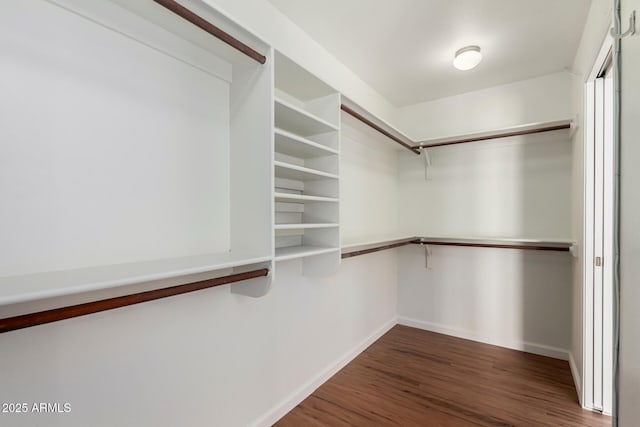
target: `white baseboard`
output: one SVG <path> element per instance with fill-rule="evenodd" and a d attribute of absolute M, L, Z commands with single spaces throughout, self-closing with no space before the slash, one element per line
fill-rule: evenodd
<path fill-rule="evenodd" d="M 581 407 L 587 409 L 583 404 L 582 391 L 581 386 L 582 388 L 582 381 L 580 373 L 577 368 L 573 354 L 569 351 L 569 363 L 576 390 Z"/>
<path fill-rule="evenodd" d="M 522 341 L 513 341 L 497 339 L 492 337 L 483 336 L 471 331 L 455 328 L 429 322 L 403 317 L 398 317 L 398 324 L 412 327 L 479 342 L 531 353 L 563 360 L 569 360 L 569 350 L 533 343 Z"/>
<path fill-rule="evenodd" d="M 252 424 L 254 427 L 267 427 L 271 426 L 311 394 L 319 387 L 360 354 L 368 347 L 381 337 L 398 323 L 396 318 L 393 318 L 371 334 L 359 344 L 328 366 L 321 372 L 313 378 L 284 399 L 271 410 Z"/>

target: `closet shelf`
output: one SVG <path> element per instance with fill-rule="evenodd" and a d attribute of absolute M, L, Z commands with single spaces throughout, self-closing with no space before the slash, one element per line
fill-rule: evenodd
<path fill-rule="evenodd" d="M 311 158 L 320 157 L 334 154 L 338 154 L 338 151 L 329 147 L 299 136 L 295 134 L 279 128 L 276 128 L 274 133 L 275 135 L 275 151 L 279 153 L 304 159 Z"/>
<path fill-rule="evenodd" d="M 572 129 L 574 125 L 570 118 L 565 120 L 535 123 L 488 131 L 461 135 L 450 137 L 424 140 L 413 148 L 427 148 L 469 143 L 502 138 L 534 134 L 539 133 Z"/>
<path fill-rule="evenodd" d="M 183 277 L 261 263 L 269 262 L 271 257 L 241 258 L 233 252 L 227 252 L 216 254 L 202 255 L 115 265 L 56 271 L 14 276 L 0 277 L 0 306 L 88 292 L 132 285 L 154 283 Z"/>
<path fill-rule="evenodd" d="M 339 179 L 338 175 L 328 173 L 317 170 L 291 164 L 279 161 L 274 161 L 275 177 L 301 181 L 328 179 Z"/>
<path fill-rule="evenodd" d="M 340 225 L 336 223 L 290 223 L 288 224 L 275 224 L 274 227 L 275 230 L 291 230 L 312 229 L 336 228 Z"/>
<path fill-rule="evenodd" d="M 375 239 L 368 239 L 361 243 L 346 244 L 342 246 L 342 254 L 341 256 L 343 259 L 367 254 L 380 251 L 392 249 L 413 243 L 418 237 L 404 236 L 391 236 L 389 237 L 383 237 Z"/>
<path fill-rule="evenodd" d="M 559 239 L 518 239 L 496 238 L 466 238 L 444 237 L 419 237 L 411 243 L 419 244 L 443 246 L 456 246 L 486 248 L 521 249 L 530 250 L 556 251 L 569 252 L 574 243 L 572 241 Z"/>
<path fill-rule="evenodd" d="M 339 251 L 339 248 L 332 247 L 310 246 L 291 246 L 289 247 L 283 247 L 275 249 L 275 261 L 282 261 L 292 259 L 307 257 Z"/>
<path fill-rule="evenodd" d="M 415 154 L 420 154 L 418 148 L 413 146 L 414 142 L 387 123 L 370 115 L 371 114 L 365 111 L 363 115 L 354 109 L 358 107 L 353 108 L 343 103 L 341 106 L 341 110 L 355 119 L 376 131 L 392 141 L 407 149 Z M 390 132 L 390 131 L 403 136 L 404 141 L 399 137 Z M 364 114 L 366 114 L 372 117 L 372 119 L 367 118 Z M 380 123 L 380 125 L 374 122 L 374 120 Z M 350 106 L 355 104 L 349 102 Z"/>
<path fill-rule="evenodd" d="M 280 98 L 274 97 L 275 111 L 275 124 L 277 128 L 284 129 L 300 136 L 310 136 L 340 130 L 337 126 L 308 112 L 301 108 Z"/>
<path fill-rule="evenodd" d="M 0 333 L 36 326 L 105 311 L 193 292 L 242 281 L 260 278 L 268 276 L 270 271 L 266 266 L 255 270 L 242 272 L 209 279 L 190 281 L 186 283 L 152 290 L 133 293 L 121 296 L 98 300 L 42 311 L 29 313 L 10 317 L 0 318 Z"/>
<path fill-rule="evenodd" d="M 327 202 L 336 203 L 340 200 L 337 198 L 326 197 L 316 196 L 312 196 L 295 194 L 281 193 L 275 193 L 274 196 L 276 202 L 288 203 Z"/>
<path fill-rule="evenodd" d="M 516 239 L 494 238 L 487 239 L 473 238 L 429 237 L 390 237 L 388 238 L 371 240 L 361 243 L 347 244 L 342 246 L 342 258 L 348 258 L 399 247 L 410 244 L 419 244 L 441 246 L 458 246 L 465 247 L 533 250 L 568 252 L 574 243 L 568 240 L 548 239 L 543 240 L 531 239 Z"/>

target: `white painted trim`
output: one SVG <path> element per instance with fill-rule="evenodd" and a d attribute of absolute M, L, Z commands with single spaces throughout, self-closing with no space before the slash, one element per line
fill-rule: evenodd
<path fill-rule="evenodd" d="M 533 343 L 522 341 L 514 341 L 498 340 L 492 339 L 486 336 L 479 335 L 471 331 L 461 329 L 404 317 L 398 317 L 398 324 L 417 328 L 447 335 L 502 347 L 531 353 L 563 360 L 569 360 L 569 350 Z"/>
<path fill-rule="evenodd" d="M 591 411 L 591 412 L 600 413 L 607 416 L 612 416 L 612 413 L 607 411 L 601 412 L 590 407 L 584 405 L 583 402 L 581 388 L 582 380 L 580 376 L 580 373 L 577 368 L 573 354 L 569 351 L 569 363 L 577 394 L 580 405 L 583 409 Z"/>
<path fill-rule="evenodd" d="M 319 387 L 333 376 L 372 344 L 380 338 L 398 323 L 396 318 L 393 318 L 371 334 L 360 343 L 341 357 L 332 363 L 317 375 L 307 382 L 281 401 L 273 408 L 251 425 L 256 427 L 271 426 L 294 408 L 301 402 L 315 391 Z"/>
<path fill-rule="evenodd" d="M 580 404 L 582 408 L 588 409 L 583 405 L 582 390 L 582 382 L 581 375 L 578 369 L 572 352 L 569 352 L 569 363 L 578 399 Z"/>
<path fill-rule="evenodd" d="M 583 246 L 583 316 L 582 333 L 583 359 L 582 384 L 580 402 L 584 408 L 594 410 L 595 404 L 604 400 L 596 398 L 596 394 L 607 387 L 601 384 L 612 382 L 612 367 L 606 368 L 603 363 L 598 364 L 594 357 L 595 351 L 599 344 L 600 350 L 604 349 L 603 341 L 610 341 L 611 337 L 605 337 L 600 340 L 595 339 L 596 332 L 594 326 L 594 321 L 602 317 L 604 313 L 595 311 L 594 306 L 602 306 L 602 299 L 595 291 L 596 278 L 594 272 L 595 243 L 594 226 L 596 218 L 593 206 L 595 202 L 594 193 L 596 172 L 595 168 L 596 126 L 596 79 L 603 68 L 607 57 L 612 50 L 614 41 L 608 31 L 604 36 L 601 47 L 593 63 L 591 71 L 585 80 L 584 89 L 584 148 L 584 178 Z M 594 371 L 598 365 L 603 371 L 599 381 Z M 609 403 L 603 413 L 610 413 Z M 606 327 L 601 331 L 609 331 Z M 608 395 L 606 401 L 611 402 Z"/>

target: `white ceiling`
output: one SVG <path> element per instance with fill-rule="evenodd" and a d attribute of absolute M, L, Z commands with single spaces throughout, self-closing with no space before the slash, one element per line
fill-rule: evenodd
<path fill-rule="evenodd" d="M 571 66 L 582 32 L 591 0 L 268 0 L 371 86 L 398 107 L 530 78 L 563 70 Z M 476 69 L 464 72 L 453 68 L 452 61 L 455 51 L 461 47 L 477 43 L 482 49 L 484 59 Z"/>

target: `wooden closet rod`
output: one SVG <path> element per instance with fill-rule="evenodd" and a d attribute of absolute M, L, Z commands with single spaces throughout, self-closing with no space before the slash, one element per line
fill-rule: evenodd
<path fill-rule="evenodd" d="M 21 329 L 100 312 L 159 299 L 183 294 L 240 281 L 267 276 L 270 269 L 265 268 L 256 270 L 200 281 L 164 288 L 96 301 L 44 311 L 0 319 L 0 333 Z"/>
<path fill-rule="evenodd" d="M 444 141 L 443 142 L 427 143 L 423 143 L 413 147 L 415 148 L 427 148 L 451 145 L 475 142 L 494 139 L 525 135 L 561 130 L 568 129 L 572 126 L 569 122 L 565 124 L 555 125 L 523 130 L 508 131 L 502 132 L 497 132 L 492 134 Z"/>
<path fill-rule="evenodd" d="M 173 0 L 152 0 L 156 3 L 164 7 L 179 16 L 208 33 L 253 59 L 261 64 L 266 64 L 266 57 L 252 48 L 242 42 L 211 23 L 180 4 Z"/>
<path fill-rule="evenodd" d="M 399 138 L 395 136 L 390 133 L 355 111 L 347 106 L 341 103 L 341 110 L 367 125 L 397 143 L 416 154 L 420 154 L 417 148 L 410 145 L 404 142 Z"/>
<path fill-rule="evenodd" d="M 423 240 L 419 239 L 411 242 L 413 244 L 435 245 L 450 246 L 472 247 L 487 248 L 514 249 L 529 250 L 552 251 L 569 252 L 570 248 L 565 246 L 556 246 L 533 244 L 526 244 L 520 243 L 511 245 L 507 244 L 491 243 L 454 242 L 431 240 Z"/>
<path fill-rule="evenodd" d="M 412 241 L 407 241 L 386 245 L 370 248 L 341 254 L 341 258 L 343 259 L 363 255 L 385 250 L 391 249 L 411 244 L 414 242 Z"/>

